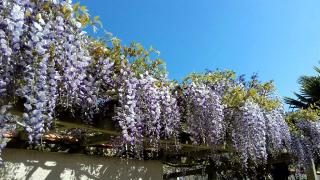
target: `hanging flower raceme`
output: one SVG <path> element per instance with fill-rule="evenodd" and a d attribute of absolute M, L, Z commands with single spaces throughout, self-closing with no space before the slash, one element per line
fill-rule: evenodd
<path fill-rule="evenodd" d="M 53 59 L 48 59 L 47 72 L 48 70 L 47 82 L 47 86 L 48 90 L 47 94 L 49 98 L 47 100 L 47 123 L 48 129 L 51 125 L 52 121 L 54 117 L 54 113 L 57 101 L 58 95 L 58 84 L 60 79 L 60 75 L 56 69 L 55 68 L 55 60 Z"/>
<path fill-rule="evenodd" d="M 87 45 L 90 44 L 89 41 L 84 32 L 82 32 L 79 26 L 77 21 L 72 18 L 69 20 L 63 19 L 63 14 L 59 14 L 58 16 L 52 18 L 53 24 L 54 22 L 53 30 L 55 33 L 55 38 L 60 40 L 55 42 L 54 47 L 54 53 L 56 66 L 59 67 L 59 73 L 61 77 L 61 82 L 62 86 L 60 86 L 59 91 L 59 103 L 63 106 L 67 108 L 71 108 L 74 106 L 81 106 L 81 104 L 85 104 L 87 100 L 87 96 L 89 92 L 88 89 L 92 90 L 90 89 L 90 84 L 84 84 L 84 79 L 86 78 L 86 74 L 87 68 L 91 61 L 91 58 L 87 49 Z M 84 85 L 87 88 L 83 88 Z"/>
<path fill-rule="evenodd" d="M 176 141 L 178 137 L 180 129 L 180 119 L 181 117 L 177 103 L 177 99 L 175 97 L 171 92 L 170 87 L 164 85 L 159 88 L 160 94 L 161 116 L 161 122 L 163 129 L 163 136 L 165 139 L 174 138 Z"/>
<path fill-rule="evenodd" d="M 82 29 L 82 24 L 76 20 L 81 19 L 81 15 L 74 11 L 70 0 L 43 0 L 38 1 L 2 0 L 0 6 L 0 106 L 10 103 L 24 101 L 23 121 L 30 143 L 38 143 L 43 134 L 50 126 L 59 108 L 72 112 L 77 118 L 82 117 L 90 123 L 98 109 L 99 102 L 106 102 L 112 98 L 119 98 L 114 118 L 122 131 L 121 144 L 128 151 L 133 151 L 139 155 L 147 148 L 157 151 L 160 149 L 160 139 L 173 139 L 177 140 L 182 129 L 189 133 L 194 144 L 204 144 L 214 149 L 225 143 L 229 143 L 227 138 L 232 137 L 232 142 L 245 168 L 252 161 L 257 164 L 262 164 L 266 162 L 269 153 L 274 156 L 289 148 L 288 144 L 292 141 L 294 152 L 305 159 L 312 158 L 318 151 L 320 124 L 313 122 L 302 121 L 296 125 L 303 132 L 291 136 L 287 124 L 284 119 L 285 114 L 281 108 L 266 111 L 257 98 L 268 102 L 269 98 L 264 96 L 260 91 L 271 88 L 256 85 L 249 88 L 241 79 L 238 83 L 231 72 L 193 76 L 200 78 L 189 84 L 183 85 L 179 101 L 183 106 L 178 105 L 177 97 L 165 75 L 159 77 L 146 72 L 138 76 L 132 65 L 123 58 L 116 58 L 121 54 L 128 54 L 134 61 L 135 55 L 140 53 L 140 49 L 124 48 L 115 45 L 113 49 L 92 41 Z M 14 118 L 6 112 L 7 106 L 2 106 L 0 114 L 0 131 L 2 135 L 14 129 Z M 0 144 L 0 152 L 4 146 L 5 140 L 1 135 Z M 181 118 L 186 126 L 180 125 Z M 100 48 L 96 51 L 90 51 L 96 47 Z M 256 98 L 245 98 L 252 95 Z M 83 113 L 75 114 L 79 110 Z M 149 66 L 148 62 L 142 65 Z M 140 63 L 132 64 L 138 66 Z M 233 103 L 228 104 L 228 100 Z M 229 131 L 232 130 L 231 137 Z"/>
<path fill-rule="evenodd" d="M 138 79 L 134 77 L 133 73 L 131 71 L 129 66 L 122 60 L 119 79 L 118 83 L 119 85 L 118 90 L 120 107 L 117 108 L 116 116 L 114 118 L 119 124 L 119 125 L 122 130 L 122 135 L 125 143 L 134 146 L 141 146 L 142 138 L 142 129 L 138 126 L 142 124 L 141 119 L 137 113 L 137 91 Z"/>
<path fill-rule="evenodd" d="M 24 20 L 24 16 L 25 10 L 23 1 L 13 1 L 13 5 L 11 10 L 10 17 L 11 17 L 7 23 L 8 24 L 8 28 L 11 32 L 12 36 L 13 49 L 15 50 L 19 50 L 20 48 L 20 38 L 23 32 Z"/>
<path fill-rule="evenodd" d="M 262 164 L 266 162 L 267 158 L 266 127 L 266 122 L 262 111 L 259 105 L 249 100 L 247 100 L 240 108 L 239 106 L 239 111 L 236 111 L 234 119 L 233 126 L 232 136 L 235 149 L 239 154 L 241 160 L 243 164 L 244 168 L 247 168 L 248 162 L 250 160 L 257 163 Z"/>
<path fill-rule="evenodd" d="M 161 137 L 168 138 L 177 138 L 179 125 L 180 115 L 176 100 L 172 95 L 169 88 L 165 86 L 159 87 L 160 82 L 147 73 L 140 75 L 137 79 L 131 71 L 129 66 L 123 61 L 121 65 L 120 76 L 118 84 L 119 100 L 120 105 L 117 110 L 117 114 L 114 119 L 118 121 L 119 125 L 122 130 L 122 134 L 126 144 L 131 146 L 139 157 L 144 147 L 143 144 L 144 140 L 149 144 L 145 147 L 151 147 L 153 151 L 158 151 L 160 147 L 159 145 Z M 165 133 L 162 135 L 162 131 Z"/>
<path fill-rule="evenodd" d="M 6 32 L 1 29 L 0 30 L 0 49 L 1 53 L 0 60 L 1 67 L 0 72 L 0 96 L 2 99 L 5 95 L 8 83 L 10 82 L 12 69 L 11 63 L 11 56 L 12 52 L 11 48 L 10 48 L 7 40 L 6 39 Z M 5 26 L 5 24 L 0 19 L 0 26 Z"/>
<path fill-rule="evenodd" d="M 86 66 L 89 64 L 90 58 L 88 55 L 88 52 L 81 49 L 82 43 L 80 39 L 76 39 L 77 37 L 70 35 L 63 45 L 65 51 L 63 54 L 65 59 L 62 63 L 63 67 L 62 81 L 64 85 L 61 91 L 65 92 L 64 96 L 65 100 L 64 102 L 66 107 L 70 107 L 73 105 L 80 105 L 81 103 L 86 101 L 86 97 L 79 92 L 83 81 L 86 76 L 85 71 L 86 73 Z M 89 84 L 86 85 L 89 86 Z"/>
<path fill-rule="evenodd" d="M 47 106 L 48 100 L 48 96 L 47 73 L 47 66 L 48 56 L 44 56 L 39 64 L 38 71 L 33 74 L 33 78 L 31 86 L 29 86 L 30 90 L 30 95 L 25 96 L 27 102 L 25 103 L 26 113 L 24 113 L 24 117 L 26 124 L 29 127 L 26 129 L 29 134 L 29 139 L 30 143 L 34 141 L 37 143 L 40 138 L 41 138 L 42 134 L 45 130 L 44 128 L 45 122 L 48 118 L 47 114 L 53 112 L 48 112 L 48 108 Z"/>
<path fill-rule="evenodd" d="M 12 23 L 10 16 L 6 17 L 2 15 L 3 13 L 4 15 L 4 10 L 8 10 L 8 6 L 10 7 L 15 6 L 19 6 L 14 4 L 14 5 L 10 4 L 9 6 L 9 3 L 5 1 L 1 1 L 0 4 L 0 13 L 1 11 L 0 22 L 0 62 L 1 66 L 0 73 L 0 97 L 2 97 L 3 98 L 6 94 L 6 90 L 11 80 L 12 76 L 13 68 L 13 64 L 11 56 L 13 51 L 9 40 L 11 35 L 14 28 L 14 22 Z M 17 8 L 15 8 L 13 11 L 17 10 Z M 12 15 L 12 13 L 9 14 Z"/>
<path fill-rule="evenodd" d="M 306 120 L 299 120 L 295 125 L 298 131 L 297 132 L 292 134 L 292 148 L 295 155 L 298 158 L 298 162 L 306 165 L 310 164 L 310 160 L 316 158 L 314 157 L 319 157 L 320 153 L 320 138 L 319 140 L 320 132 L 320 122 L 318 121 L 314 122 Z"/>
<path fill-rule="evenodd" d="M 53 49 L 66 40 L 65 38 L 57 38 L 57 34 L 54 30 L 55 17 L 40 10 L 38 12 L 35 4 L 30 3 L 27 10 L 30 15 L 27 20 L 29 23 L 27 31 L 31 39 L 27 39 L 24 48 L 25 52 L 23 61 L 24 65 L 24 77 L 25 84 L 22 88 L 22 96 L 26 99 L 24 119 L 28 126 L 27 131 L 29 135 L 30 142 L 38 142 L 38 141 L 45 129 L 45 126 L 50 127 L 57 101 L 58 93 L 58 83 L 60 83 L 60 73 L 64 73 L 58 71 L 57 67 L 62 67 L 60 54 L 63 54 L 59 48 Z M 60 93 L 62 97 L 65 94 Z M 59 41 L 55 40 L 59 39 Z"/>
<path fill-rule="evenodd" d="M 105 102 L 111 99 L 110 91 L 114 91 L 115 81 L 113 80 L 114 70 L 114 63 L 108 58 L 100 58 L 96 61 L 93 61 L 86 69 L 86 76 L 81 85 L 81 92 L 86 96 L 86 100 L 81 106 L 82 114 L 82 118 L 90 124 L 94 114 L 98 110 L 98 106 L 101 102 Z"/>
<path fill-rule="evenodd" d="M 283 108 L 278 108 L 271 111 L 266 111 L 264 112 L 264 116 L 266 121 L 267 133 L 267 147 L 270 154 L 276 155 L 280 153 L 285 150 L 290 150 L 291 138 L 291 136 L 288 125 L 285 121 L 285 116 Z"/>
<path fill-rule="evenodd" d="M 186 115 L 188 131 L 191 135 L 191 137 L 194 143 L 199 144 L 201 143 L 208 144 L 215 149 L 219 143 L 220 144 L 224 138 L 224 123 L 223 106 L 218 95 L 204 84 L 195 84 L 193 83 L 187 86 L 185 93 L 185 97 L 187 102 L 187 115 Z"/>
<path fill-rule="evenodd" d="M 150 145 L 158 149 L 158 145 L 160 138 L 161 125 L 160 120 L 161 113 L 160 98 L 159 88 L 155 86 L 156 80 L 151 76 L 146 73 L 147 74 L 140 75 L 137 94 L 138 98 L 137 105 L 138 108 L 141 121 L 138 126 L 143 130 L 143 135 L 149 139 Z"/>
<path fill-rule="evenodd" d="M 80 30 L 81 26 L 75 19 L 72 11 L 71 1 L 56 1 L 52 2 L 44 1 L 35 2 L 31 1 L 1 1 L 1 7 L 0 24 L 1 28 L 0 33 L 0 41 L 1 51 L 0 60 L 1 64 L 0 75 L 0 97 L 6 96 L 10 92 L 13 96 L 17 95 L 25 100 L 25 108 L 24 119 L 27 126 L 26 131 L 28 132 L 30 142 L 38 141 L 44 131 L 45 125 L 50 126 L 52 120 L 54 115 L 54 111 L 57 103 L 67 106 L 79 105 L 88 99 L 86 98 L 91 90 L 89 85 L 86 85 L 86 92 L 80 92 L 81 87 L 86 74 L 86 68 L 89 63 L 90 59 L 89 53 L 86 47 L 88 43 L 88 37 Z M 63 18 L 64 14 L 59 10 L 62 6 L 67 8 L 71 13 L 69 18 Z M 12 82 L 19 82 L 16 85 Z M 10 87 L 10 91 L 6 91 Z"/>

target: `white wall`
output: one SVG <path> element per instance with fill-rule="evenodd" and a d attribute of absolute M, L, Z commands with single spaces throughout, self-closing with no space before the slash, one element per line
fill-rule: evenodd
<path fill-rule="evenodd" d="M 117 179 L 115 180 L 146 179 L 158 180 L 162 179 L 162 165 L 160 161 L 147 161 L 131 160 L 116 158 L 111 158 L 73 154 L 46 152 L 41 152 L 29 150 L 17 149 L 6 149 L 3 153 L 3 158 L 5 162 L 5 167 L 0 169 L 0 180 L 12 179 L 23 180 L 25 179 L 40 180 L 44 179 L 49 180 L 54 180 L 58 179 L 69 180 L 99 179 L 110 180 Z"/>

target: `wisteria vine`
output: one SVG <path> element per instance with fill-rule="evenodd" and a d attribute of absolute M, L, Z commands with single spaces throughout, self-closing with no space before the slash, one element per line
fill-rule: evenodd
<path fill-rule="evenodd" d="M 160 151 L 162 139 L 180 142 L 180 132 L 187 132 L 193 144 L 209 146 L 212 151 L 227 143 L 231 143 L 245 169 L 252 160 L 257 165 L 266 163 L 268 158 L 282 153 L 291 151 L 302 159 L 309 159 L 314 157 L 318 152 L 320 130 L 318 122 L 301 121 L 295 125 L 302 132 L 291 133 L 285 118 L 283 107 L 277 106 L 273 98 L 263 90 L 270 89 L 270 84 L 257 85 L 256 79 L 247 84 L 242 80 L 236 81 L 231 73 L 208 73 L 203 76 L 192 76 L 192 82 L 177 84 L 161 76 L 156 76 L 151 72 L 136 72 L 132 62 L 128 60 L 135 50 L 130 49 L 126 54 L 119 47 L 110 48 L 105 45 L 99 45 L 83 31 L 84 23 L 70 0 L 1 0 L 0 5 L 0 101 L 1 108 L 0 117 L 0 153 L 5 146 L 4 134 L 15 131 L 15 122 L 22 121 L 22 125 L 28 135 L 29 143 L 39 143 L 44 133 L 50 129 L 57 113 L 57 107 L 71 112 L 86 123 L 92 124 L 93 115 L 98 112 L 99 102 L 114 99 L 118 102 L 113 119 L 117 124 L 121 132 L 121 147 L 128 151 L 132 151 L 140 156 L 145 148 Z M 22 120 L 9 114 L 8 104 L 13 104 L 17 102 L 22 99 L 24 110 Z M 80 109 L 80 115 L 73 113 Z M 176 91 L 180 88 L 181 92 Z"/>
<path fill-rule="evenodd" d="M 187 101 L 187 119 L 188 131 L 191 135 L 192 140 L 195 144 L 199 144 L 203 143 L 215 148 L 217 145 L 221 144 L 224 137 L 224 130 L 225 124 L 223 110 L 224 108 L 222 104 L 219 96 L 207 86 L 203 84 L 197 85 L 195 83 L 191 83 L 187 88 L 185 92 L 185 97 Z"/>

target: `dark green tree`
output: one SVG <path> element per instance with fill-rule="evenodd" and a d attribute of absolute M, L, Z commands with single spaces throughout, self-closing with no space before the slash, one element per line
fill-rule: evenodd
<path fill-rule="evenodd" d="M 286 103 L 290 105 L 291 108 L 295 108 L 304 109 L 310 107 L 313 109 L 319 109 L 320 107 L 320 68 L 318 67 L 314 67 L 317 73 L 317 75 L 313 76 L 301 76 L 298 80 L 299 85 L 300 83 L 300 93 L 293 92 L 296 97 L 296 98 L 285 97 L 284 99 Z"/>

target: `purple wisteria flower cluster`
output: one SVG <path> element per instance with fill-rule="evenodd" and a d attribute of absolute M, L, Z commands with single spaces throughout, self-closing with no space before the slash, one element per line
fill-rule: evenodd
<path fill-rule="evenodd" d="M 292 150 L 294 154 L 299 159 L 297 159 L 299 163 L 306 165 L 310 164 L 310 160 L 313 159 L 317 159 L 320 155 L 320 138 L 319 140 L 320 132 L 320 123 L 319 121 L 311 122 L 313 121 L 303 120 L 299 120 L 299 121 L 295 123 L 298 130 L 297 132 L 292 135 Z"/>
<path fill-rule="evenodd" d="M 145 74 L 140 75 L 138 86 L 138 95 L 139 95 L 137 103 L 139 110 L 136 112 L 139 112 L 141 120 L 141 124 L 140 127 L 144 132 L 144 136 L 150 138 L 150 145 L 158 149 L 157 146 L 159 142 L 160 138 L 161 130 L 161 125 L 160 120 L 161 114 L 160 97 L 159 88 L 155 85 L 156 81 L 157 80 L 150 76 L 149 75 L 147 71 Z"/>
<path fill-rule="evenodd" d="M 225 126 L 223 110 L 223 106 L 221 102 L 221 97 L 216 94 L 212 89 L 207 86 L 203 84 L 199 84 L 191 83 L 187 88 L 185 92 L 185 96 L 187 103 L 187 116 L 186 114 L 188 132 L 190 132 L 193 143 L 198 144 L 202 143 L 207 144 L 214 148 L 218 145 L 221 144 L 225 134 L 224 133 Z"/>
<path fill-rule="evenodd" d="M 87 48 L 88 38 L 81 29 L 81 23 L 77 22 L 72 12 L 68 20 L 60 10 L 62 6 L 71 12 L 73 11 L 71 1 L 35 1 L 5 0 L 0 2 L 0 44 L 1 48 L 0 61 L 1 66 L 0 73 L 0 93 L 1 103 L 5 104 L 16 96 L 25 100 L 24 106 L 25 110 L 23 117 L 25 124 L 25 129 L 29 136 L 30 143 L 38 143 L 45 129 L 49 128 L 54 116 L 56 104 L 67 108 L 72 106 L 84 104 L 92 91 L 90 84 L 86 84 L 84 80 L 87 75 L 87 67 L 91 61 L 91 57 Z"/>
<path fill-rule="evenodd" d="M 133 74 L 130 70 L 128 66 L 123 62 L 121 65 L 120 75 L 118 83 L 119 83 L 119 87 L 118 91 L 119 95 L 119 102 L 121 106 L 117 108 L 117 113 L 114 119 L 119 122 L 119 126 L 121 127 L 124 140 L 131 145 L 141 146 L 141 141 L 142 135 L 141 130 L 142 132 L 141 125 L 141 120 L 137 111 L 137 90 L 138 80 Z"/>
<path fill-rule="evenodd" d="M 114 63 L 108 58 L 102 58 L 102 57 L 97 60 L 94 60 L 87 68 L 86 75 L 81 85 L 82 95 L 84 100 L 81 105 L 82 116 L 81 118 L 87 123 L 91 124 L 93 119 L 94 113 L 96 113 L 98 109 L 98 105 L 102 102 L 108 101 L 111 97 L 108 93 L 114 91 L 115 87 L 115 82 L 113 78 L 114 74 Z"/>
<path fill-rule="evenodd" d="M 243 162 L 243 165 L 246 169 L 249 157 L 253 162 L 262 162 L 262 163 L 266 162 L 267 158 L 266 126 L 266 122 L 264 118 L 263 114 L 259 106 L 251 101 L 249 99 L 243 106 L 239 107 L 239 110 L 235 116 L 234 123 L 234 128 L 232 134 L 233 142 L 236 149 L 239 152 L 241 161 Z"/>
<path fill-rule="evenodd" d="M 180 110 L 177 103 L 177 94 L 172 94 L 171 90 L 169 86 L 161 86 L 159 90 L 160 95 L 159 99 L 161 108 L 161 113 L 160 120 L 161 126 L 163 129 L 162 134 L 161 136 L 166 139 L 175 138 L 173 139 L 177 140 L 179 136 L 180 126 L 180 116 L 181 118 Z"/>
<path fill-rule="evenodd" d="M 229 93 L 228 97 L 237 98 L 237 92 L 242 93 L 246 91 L 246 87 L 241 81 L 237 82 L 232 79 L 222 79 L 210 82 L 195 80 L 194 82 L 187 84 L 184 91 L 185 95 L 186 117 L 187 132 L 191 135 L 191 140 L 196 144 L 206 144 L 214 149 L 217 148 L 225 143 L 233 145 L 234 150 L 239 157 L 244 169 L 247 169 L 249 165 L 252 166 L 264 165 L 267 161 L 269 157 L 275 157 L 280 154 L 291 150 L 291 134 L 288 125 L 285 120 L 285 113 L 281 106 L 274 109 L 267 109 L 260 105 L 255 99 L 249 98 L 239 101 L 239 104 L 235 103 L 227 104 L 225 97 L 226 93 Z M 231 97 L 230 92 L 234 93 Z M 228 102 L 233 100 L 226 99 Z M 238 95 L 240 98 L 244 96 Z"/>
<path fill-rule="evenodd" d="M 99 102 L 111 99 L 110 95 L 115 93 L 120 105 L 117 109 L 115 119 L 120 126 L 125 144 L 133 147 L 137 150 L 142 147 L 142 143 L 146 137 L 152 146 L 157 149 L 161 137 L 178 137 L 179 111 L 176 100 L 167 84 L 167 80 L 159 80 L 148 74 L 137 75 L 125 58 L 121 58 L 120 69 L 115 67 L 114 63 L 116 59 L 102 55 L 98 57 L 91 54 L 95 41 L 91 40 L 82 29 L 82 24 L 78 22 L 71 1 L 65 0 L 45 1 L 47 0 L 29 1 L 8 0 L 0 2 L 0 42 L 1 52 L 0 59 L 1 63 L 0 76 L 0 93 L 1 103 L 5 104 L 16 97 L 23 99 L 24 103 L 24 111 L 23 115 L 24 127 L 28 135 L 30 143 L 39 143 L 44 132 L 49 129 L 56 114 L 56 106 L 74 112 L 81 109 L 81 117 L 89 123 L 97 109 Z M 109 51 L 106 47 L 103 51 Z"/>
<path fill-rule="evenodd" d="M 114 118 L 120 125 L 125 144 L 128 145 L 139 155 L 144 148 L 143 145 L 143 141 L 149 141 L 148 146 L 153 148 L 154 151 L 159 151 L 160 137 L 169 138 L 178 138 L 180 115 L 176 99 L 172 94 L 168 86 L 158 86 L 159 81 L 151 76 L 147 72 L 136 77 L 130 69 L 130 66 L 123 61 L 121 65 L 120 75 L 118 83 L 119 83 L 119 101 L 120 105 L 117 109 L 117 114 Z"/>
<path fill-rule="evenodd" d="M 162 139 L 179 141 L 179 135 L 183 131 L 190 135 L 193 144 L 199 145 L 203 144 L 214 150 L 227 143 L 232 144 L 234 149 L 239 156 L 245 169 L 252 160 L 257 164 L 264 164 L 269 157 L 275 156 L 284 151 L 290 152 L 290 147 L 302 159 L 309 159 L 318 153 L 320 126 L 318 122 L 300 121 L 296 126 L 302 133 L 291 133 L 285 119 L 283 107 L 268 109 L 259 104 L 259 100 L 266 102 L 268 98 L 258 98 L 266 95 L 258 89 L 269 84 L 260 87 L 256 81 L 246 86 L 243 80 L 235 81 L 230 73 L 213 73 L 190 83 L 182 84 L 175 83 L 168 80 L 166 75 L 159 77 L 148 71 L 135 71 L 137 64 L 132 63 L 133 55 L 140 51 L 126 47 L 129 53 L 125 53 L 118 47 L 109 48 L 105 43 L 98 49 L 94 49 L 98 43 L 91 38 L 82 30 L 83 25 L 74 9 L 70 0 L 0 0 L 0 134 L 0 154 L 6 143 L 3 134 L 14 131 L 17 118 L 8 113 L 8 104 L 14 104 L 19 100 L 23 101 L 24 109 L 22 121 L 30 143 L 39 143 L 44 133 L 49 130 L 58 112 L 58 108 L 73 112 L 82 112 L 76 116 L 82 118 L 87 123 L 91 123 L 95 113 L 99 112 L 99 103 L 114 99 L 118 100 L 115 112 L 114 119 L 121 131 L 121 136 L 117 138 L 125 150 L 134 152 L 139 156 L 146 148 L 159 152 Z M 246 98 L 249 94 L 254 94 L 254 98 Z M 116 56 L 111 52 L 120 52 Z M 93 51 L 100 52 L 94 55 Z M 228 100 L 233 102 L 228 104 Z"/>
<path fill-rule="evenodd" d="M 238 152 L 244 168 L 248 168 L 248 163 L 249 161 L 262 165 L 266 163 L 269 156 L 276 156 L 284 152 L 288 152 L 291 147 L 291 134 L 288 126 L 285 120 L 284 112 L 282 108 L 280 108 L 270 111 L 264 110 L 256 103 L 251 100 L 247 100 L 239 109 L 233 113 L 234 118 L 232 122 L 232 138 L 234 146 L 237 152 Z"/>
<path fill-rule="evenodd" d="M 283 107 L 278 108 L 271 111 L 264 111 L 264 117 L 266 121 L 265 124 L 266 122 L 267 146 L 268 154 L 276 156 L 276 155 L 281 153 L 281 152 L 286 150 L 290 150 L 290 146 L 292 142 L 291 138 L 291 134 L 289 130 L 289 128 L 285 120 L 285 113 Z"/>

